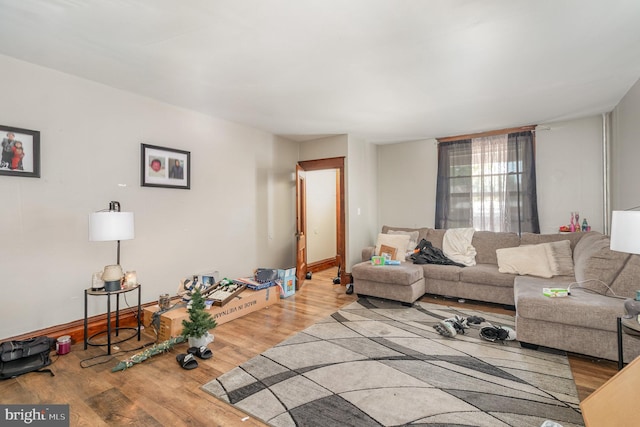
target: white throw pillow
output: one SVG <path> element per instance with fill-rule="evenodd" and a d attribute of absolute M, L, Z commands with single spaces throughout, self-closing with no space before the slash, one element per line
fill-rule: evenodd
<path fill-rule="evenodd" d="M 549 278 L 553 276 L 553 272 L 550 266 L 546 248 L 543 243 L 538 245 L 527 245 L 509 248 L 502 248 L 496 250 L 499 272 L 522 275 L 531 275 L 545 278 Z"/>
<path fill-rule="evenodd" d="M 409 242 L 407 246 L 407 252 L 412 252 L 416 247 L 418 243 L 419 231 L 410 231 L 392 230 L 388 230 L 388 234 L 401 235 L 408 235 L 410 238 Z"/>
<path fill-rule="evenodd" d="M 377 240 L 375 250 L 375 255 L 379 255 L 381 245 L 391 246 L 397 249 L 396 252 L 395 260 L 404 261 L 406 257 L 408 242 L 409 244 L 410 237 L 409 235 L 401 234 L 388 234 L 380 233 Z"/>

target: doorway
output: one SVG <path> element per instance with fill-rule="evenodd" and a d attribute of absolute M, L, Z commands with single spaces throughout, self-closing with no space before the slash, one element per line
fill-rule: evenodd
<path fill-rule="evenodd" d="M 345 245 L 345 206 L 344 157 L 331 158 L 298 162 L 296 170 L 296 217 L 297 258 L 296 262 L 297 270 L 297 289 L 303 284 L 308 272 L 322 271 L 332 267 L 339 267 L 339 272 L 343 273 L 346 250 Z M 335 250 L 332 255 L 307 263 L 309 238 L 314 238 L 308 234 L 315 230 L 308 230 L 308 201 L 316 196 L 309 192 L 307 186 L 307 172 L 318 171 L 333 171 L 335 175 L 335 203 L 334 207 L 335 223 Z M 347 284 L 348 280 L 344 274 L 340 274 L 340 284 Z"/>

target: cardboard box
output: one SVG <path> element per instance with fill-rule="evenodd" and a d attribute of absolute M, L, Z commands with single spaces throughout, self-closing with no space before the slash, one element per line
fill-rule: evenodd
<path fill-rule="evenodd" d="M 280 286 L 280 297 L 285 298 L 295 294 L 296 278 L 296 268 L 282 269 L 278 269 L 278 279 Z"/>
<path fill-rule="evenodd" d="M 230 302 L 223 306 L 212 306 L 207 310 L 219 325 L 274 304 L 279 302 L 279 296 L 278 287 L 271 287 L 260 290 L 245 290 Z M 182 320 L 188 319 L 188 314 L 185 306 L 167 311 L 160 316 L 160 324 L 158 334 L 159 341 L 164 341 L 172 337 L 178 336 L 182 331 Z M 159 305 L 144 308 L 143 317 L 143 326 L 150 327 L 154 313 L 159 310 Z"/>

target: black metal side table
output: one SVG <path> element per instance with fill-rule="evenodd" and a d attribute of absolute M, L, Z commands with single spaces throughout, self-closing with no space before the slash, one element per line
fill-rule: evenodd
<path fill-rule="evenodd" d="M 125 329 L 134 330 L 134 328 L 128 327 L 121 328 L 119 320 L 120 308 L 120 295 L 138 289 L 137 312 L 137 340 L 141 341 L 141 283 L 137 285 L 114 291 L 96 290 L 90 288 L 84 290 L 84 349 L 86 350 L 89 345 L 94 346 L 104 346 L 105 344 L 92 343 L 91 340 L 98 335 L 107 333 L 107 345 L 108 347 L 107 354 L 111 355 L 111 345 L 123 342 L 133 338 L 136 334 L 114 342 L 111 339 L 112 329 L 118 337 L 120 329 Z M 88 296 L 107 296 L 107 328 L 88 337 Z M 111 296 L 116 295 L 115 328 L 111 328 Z"/>
<path fill-rule="evenodd" d="M 624 367 L 623 344 L 623 333 L 634 336 L 640 340 L 640 324 L 636 318 L 625 318 L 617 317 L 617 332 L 618 354 L 618 370 L 620 370 Z"/>

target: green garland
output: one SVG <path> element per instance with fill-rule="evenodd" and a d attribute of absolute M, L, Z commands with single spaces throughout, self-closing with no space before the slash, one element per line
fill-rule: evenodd
<path fill-rule="evenodd" d="M 167 351 L 173 347 L 174 345 L 185 341 L 184 337 L 178 336 L 155 345 L 141 352 L 135 354 L 129 358 L 118 363 L 119 364 L 112 369 L 113 372 L 124 370 L 134 365 L 142 362 L 150 357 Z"/>

